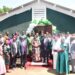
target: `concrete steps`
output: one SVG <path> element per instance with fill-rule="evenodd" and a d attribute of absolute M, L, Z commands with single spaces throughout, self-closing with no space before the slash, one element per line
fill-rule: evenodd
<path fill-rule="evenodd" d="M 47 65 L 47 63 L 39 62 L 31 62 L 31 65 L 34 66 L 38 66 Z"/>

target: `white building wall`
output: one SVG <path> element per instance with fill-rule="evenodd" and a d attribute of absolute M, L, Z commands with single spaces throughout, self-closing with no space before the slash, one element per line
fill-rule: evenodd
<path fill-rule="evenodd" d="M 40 20 L 38 19 L 46 19 L 46 6 L 41 2 L 40 1 L 40 0 L 36 3 L 34 5 L 33 3 L 32 10 L 32 20 L 36 19 Z"/>

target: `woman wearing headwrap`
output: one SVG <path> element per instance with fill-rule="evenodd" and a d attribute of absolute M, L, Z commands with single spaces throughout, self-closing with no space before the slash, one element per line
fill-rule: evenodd
<path fill-rule="evenodd" d="M 36 61 L 40 61 L 40 43 L 38 39 L 37 39 L 35 35 L 34 38 L 32 41 L 33 53 L 33 60 Z"/>

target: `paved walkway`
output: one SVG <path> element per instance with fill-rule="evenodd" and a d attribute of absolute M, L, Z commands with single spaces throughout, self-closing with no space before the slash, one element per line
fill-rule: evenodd
<path fill-rule="evenodd" d="M 24 67 L 23 69 L 19 68 L 14 68 L 16 69 L 11 70 L 11 73 L 7 73 L 6 75 L 56 75 L 56 73 L 54 71 L 50 70 L 47 68 L 42 68 L 36 67 L 38 68 L 34 67 L 29 67 L 31 68 L 28 67 L 25 71 Z M 71 75 L 75 75 L 75 74 L 68 74 Z"/>
<path fill-rule="evenodd" d="M 56 75 L 56 72 L 49 68 L 40 66 L 27 66 L 27 67 L 26 71 L 23 67 L 22 69 L 20 68 L 16 68 L 12 70 L 9 70 L 12 72 L 5 74 L 8 75 Z M 32 61 L 32 64 L 36 65 L 38 63 L 34 64 Z M 73 73 L 69 74 L 70 75 L 75 75 L 75 74 L 71 74 Z M 71 70 L 71 65 L 70 68 Z M 40 62 L 39 64 L 41 64 Z M 29 63 L 28 62 L 28 64 L 29 64 Z"/>

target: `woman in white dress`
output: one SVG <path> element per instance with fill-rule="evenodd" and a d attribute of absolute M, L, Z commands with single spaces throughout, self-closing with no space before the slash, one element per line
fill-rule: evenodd
<path fill-rule="evenodd" d="M 0 41 L 0 75 L 5 75 L 6 71 L 5 62 L 3 57 L 3 53 L 2 44 Z"/>

